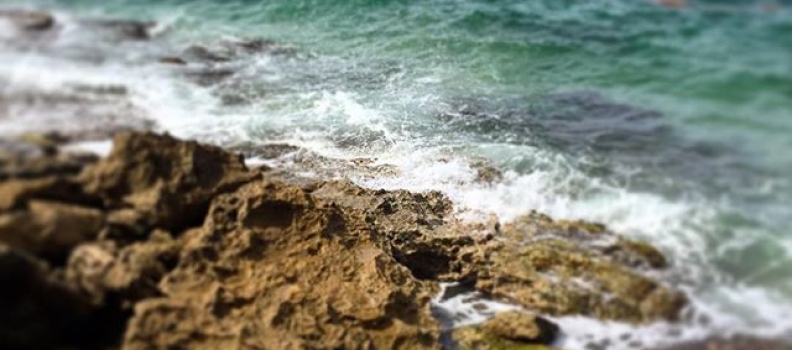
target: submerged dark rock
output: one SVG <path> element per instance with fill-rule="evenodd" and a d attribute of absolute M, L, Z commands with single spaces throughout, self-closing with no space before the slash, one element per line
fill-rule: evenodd
<path fill-rule="evenodd" d="M 162 63 L 178 65 L 185 65 L 188 63 L 183 58 L 176 56 L 163 56 L 158 59 L 159 62 Z"/>
<path fill-rule="evenodd" d="M 597 91 L 572 91 L 515 98 L 492 96 L 456 99 L 435 115 L 443 130 L 476 142 L 535 147 L 553 155 L 562 155 L 588 176 L 627 185 L 634 191 L 647 191 L 675 196 L 692 191 L 716 197 L 723 193 L 740 193 L 742 189 L 762 186 L 759 174 L 778 176 L 755 166 L 747 158 L 752 156 L 737 147 L 738 139 L 729 144 L 692 138 L 682 134 L 663 113 L 644 106 L 612 100 Z M 530 171 L 535 164 L 517 159 L 511 166 L 520 171 Z"/>
<path fill-rule="evenodd" d="M 133 40 L 147 40 L 152 38 L 152 31 L 158 23 L 149 21 L 121 20 L 115 20 L 95 19 L 93 20 L 87 20 L 83 21 L 84 25 L 95 28 L 106 34 L 111 35 L 117 38 Z"/>

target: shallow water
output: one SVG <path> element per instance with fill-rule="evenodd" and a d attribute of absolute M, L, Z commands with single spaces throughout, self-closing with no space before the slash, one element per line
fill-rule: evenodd
<path fill-rule="evenodd" d="M 137 126 L 128 114 L 150 119 L 159 128 L 181 136 L 231 146 L 246 142 L 286 142 L 338 158 L 369 157 L 400 167 L 401 176 L 361 177 L 352 179 L 370 187 L 444 190 L 456 203 L 463 216 L 476 220 L 495 213 L 503 222 L 534 209 L 559 218 L 578 218 L 603 222 L 623 234 L 650 241 L 670 256 L 675 268 L 658 278 L 690 291 L 695 305 L 682 332 L 658 324 L 635 333 L 646 342 L 734 331 L 773 335 L 792 334 L 792 186 L 792 79 L 792 2 L 778 2 L 772 7 L 760 1 L 692 1 L 687 9 L 668 9 L 641 0 L 433 1 L 151 1 L 0 1 L 0 5 L 54 10 L 63 27 L 55 43 L 33 48 L 5 43 L 0 55 L 0 97 L 51 94 L 69 108 L 74 98 L 102 99 L 112 111 L 123 105 L 124 115 L 64 121 L 63 111 L 49 115 L 23 98 L 13 98 L 8 110 L 18 118 L 0 119 L 1 136 L 32 130 L 62 129 L 95 122 Z M 215 76 L 199 75 L 193 66 L 175 68 L 156 63 L 158 56 L 180 55 L 193 44 L 215 45 L 224 40 L 259 37 L 293 47 L 264 55 L 236 55 L 232 61 L 212 63 Z M 75 18 L 157 20 L 156 42 L 123 41 L 83 27 Z M 478 184 L 472 161 L 486 158 L 505 173 L 495 184 Z M 602 329 L 617 338 L 625 325 L 594 325 L 591 320 L 566 319 L 571 329 Z M 79 86 L 123 86 L 122 98 L 106 92 Z M 20 121 L 33 112 L 49 116 L 36 123 Z M 570 349 L 583 343 L 572 339 Z"/>

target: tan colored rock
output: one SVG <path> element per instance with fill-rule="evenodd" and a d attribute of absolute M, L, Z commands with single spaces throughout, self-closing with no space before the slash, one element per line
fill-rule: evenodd
<path fill-rule="evenodd" d="M 94 239 L 98 234 L 104 223 L 104 216 L 102 212 L 96 209 L 49 201 L 34 200 L 28 203 L 28 210 L 20 210 L 0 214 L 0 242 L 49 258 L 64 259 L 74 247 L 83 242 Z"/>
<path fill-rule="evenodd" d="M 668 288 L 645 276 L 635 268 L 636 264 L 626 262 L 655 260 L 644 265 L 657 265 L 660 254 L 653 250 L 625 249 L 615 250 L 601 247 L 611 247 L 614 241 L 623 246 L 643 246 L 636 243 L 631 243 L 607 231 L 601 226 L 581 222 L 555 221 L 546 216 L 533 213 L 503 227 L 501 236 L 509 242 L 522 242 L 521 244 L 507 243 L 492 251 L 486 268 L 478 279 L 477 288 L 494 296 L 543 313 L 558 315 L 581 314 L 605 319 L 639 323 L 662 319 L 675 319 L 681 309 L 687 303 L 684 295 Z"/>
<path fill-rule="evenodd" d="M 547 320 L 538 316 L 517 311 L 498 313 L 491 319 L 481 325 L 465 327 L 453 331 L 452 338 L 460 350 L 550 350 L 549 344 L 554 342 L 559 332 L 558 326 Z"/>
<path fill-rule="evenodd" d="M 605 249 L 609 255 L 616 257 L 628 265 L 637 266 L 646 265 L 651 268 L 660 269 L 668 267 L 668 262 L 661 252 L 647 243 L 624 239 L 620 239 L 617 243 Z"/>
<path fill-rule="evenodd" d="M 502 227 L 496 221 L 472 225 L 455 219 L 451 202 L 438 192 L 418 193 L 364 189 L 347 181 L 325 181 L 300 178 L 279 170 L 253 171 L 246 169 L 240 157 L 213 147 L 152 134 L 125 134 L 117 137 L 110 157 L 86 166 L 75 180 L 68 174 L 46 174 L 0 181 L 0 240 L 15 248 L 15 253 L 34 263 L 19 271 L 37 270 L 35 288 L 64 292 L 80 320 L 67 338 L 60 337 L 61 325 L 54 325 L 58 336 L 40 347 L 60 345 L 81 347 L 86 339 L 96 338 L 97 348 L 118 345 L 130 349 L 178 347 L 183 348 L 348 349 L 439 348 L 439 326 L 429 311 L 429 299 L 439 291 L 437 281 L 459 281 L 483 294 L 537 312 L 559 315 L 578 314 L 637 323 L 674 318 L 685 301 L 684 296 L 643 275 L 645 271 L 666 266 L 663 255 L 648 245 L 618 237 L 600 224 L 555 220 L 534 212 Z M 527 342 L 549 342 L 553 327 L 527 314 L 504 314 L 484 326 L 461 329 L 453 335 L 460 343 L 483 349 L 541 347 Z M 42 334 L 37 324 L 52 326 L 48 317 L 60 317 L 59 308 L 49 314 L 39 293 L 30 298 L 17 293 L 0 302 L 23 304 L 9 315 L 27 315 L 21 336 L 31 342 Z M 353 165 L 330 164 L 332 169 L 361 169 L 372 164 L 362 160 Z M 24 279 L 3 281 L 27 291 Z M 7 339 L 0 329 L 0 345 L 17 344 Z M 25 303 L 35 303 L 30 314 L 23 313 Z"/>
<path fill-rule="evenodd" d="M 103 304 L 105 300 L 106 288 L 104 281 L 105 276 L 115 260 L 116 248 L 112 242 L 105 243 L 90 243 L 82 245 L 74 249 L 68 260 L 65 275 L 66 280 L 71 283 L 95 305 L 99 305 Z"/>
<path fill-rule="evenodd" d="M 106 288 L 122 295 L 126 300 L 136 301 L 161 295 L 158 282 L 176 266 L 180 249 L 177 242 L 172 239 L 169 234 L 157 230 L 148 241 L 132 244 L 121 249 L 108 269 L 103 281 Z"/>
<path fill-rule="evenodd" d="M 158 348 L 177 346 L 192 348 L 344 349 L 407 349 L 438 348 L 438 327 L 429 312 L 430 287 L 413 279 L 409 271 L 377 247 L 368 226 L 362 217 L 346 216 L 335 206 L 318 204 L 302 189 L 281 184 L 264 182 L 247 184 L 234 193 L 216 197 L 203 228 L 185 233 L 182 237 L 184 248 L 179 265 L 160 285 L 166 297 L 140 302 L 126 332 L 125 343 L 128 349 Z"/>
<path fill-rule="evenodd" d="M 413 193 L 406 191 L 389 191 L 365 189 L 345 181 L 330 181 L 321 183 L 310 189 L 313 197 L 337 205 L 346 212 L 362 213 L 375 231 L 378 245 L 411 271 L 416 278 L 427 280 L 456 281 L 475 275 L 477 270 L 486 259 L 487 250 L 484 246 L 489 244 L 491 237 L 485 234 L 479 234 L 480 228 L 460 223 L 452 217 L 452 203 L 440 192 Z"/>
<path fill-rule="evenodd" d="M 185 65 L 188 63 L 183 58 L 176 56 L 166 56 L 158 58 L 158 62 L 167 64 L 180 65 Z"/>
<path fill-rule="evenodd" d="M 519 342 L 529 342 L 545 344 L 550 344 L 555 340 L 559 331 L 558 326 L 549 321 L 535 315 L 514 311 L 497 314 L 483 325 L 484 330 L 492 334 L 501 338 Z"/>
<path fill-rule="evenodd" d="M 160 281 L 177 263 L 179 249 L 177 243 L 166 233 L 156 231 L 148 241 L 135 243 L 119 249 L 112 241 L 86 244 L 76 248 L 70 256 L 66 270 L 66 279 L 77 287 L 97 305 L 105 304 L 105 299 L 111 294 L 123 301 L 124 307 L 128 307 L 140 300 L 161 295 L 158 285 Z"/>
<path fill-rule="evenodd" d="M 29 201 L 35 199 L 57 201 L 80 204 L 91 204 L 96 201 L 84 194 L 80 184 L 67 178 L 55 176 L 27 179 L 11 179 L 0 183 L 0 212 L 4 211 L 26 209 Z"/>
<path fill-rule="evenodd" d="M 245 182 L 252 180 L 256 175 L 247 171 L 241 157 L 227 153 L 216 147 L 200 145 L 194 142 L 179 141 L 169 136 L 150 134 L 125 133 L 115 137 L 113 151 L 109 157 L 87 168 L 80 176 L 87 192 L 102 199 L 104 206 L 110 209 L 132 208 L 150 218 L 151 225 L 170 230 L 179 230 L 190 226 L 199 225 L 213 197 L 220 193 L 231 190 Z"/>
<path fill-rule="evenodd" d="M 31 11 L 12 9 L 14 10 L 0 10 L 0 19 L 8 19 L 14 24 L 25 30 L 36 31 L 45 30 L 51 28 L 55 24 L 55 20 L 50 13 L 35 11 Z"/>

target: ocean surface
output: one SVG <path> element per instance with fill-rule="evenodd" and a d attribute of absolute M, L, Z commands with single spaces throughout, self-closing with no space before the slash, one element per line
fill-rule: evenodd
<path fill-rule="evenodd" d="M 668 255 L 674 266 L 656 278 L 687 291 L 694 301 L 681 326 L 658 324 L 637 328 L 574 317 L 559 318 L 569 333 L 566 348 L 575 349 L 607 340 L 605 349 L 629 348 L 644 344 L 739 332 L 760 336 L 789 337 L 792 333 L 792 1 L 690 0 L 687 7 L 674 9 L 643 0 L 355 0 L 324 1 L 286 0 L 250 1 L 190 0 L 18 1 L 0 0 L 0 6 L 51 10 L 65 27 L 55 49 L 35 51 L 0 46 L 0 92 L 59 89 L 65 84 L 105 84 L 125 86 L 137 110 L 164 132 L 222 145 L 288 143 L 339 159 L 365 157 L 400 168 L 399 176 L 348 176 L 361 185 L 385 189 L 442 190 L 455 202 L 462 217 L 481 221 L 495 214 L 503 222 L 535 209 L 557 218 L 590 220 L 605 223 L 621 234 L 648 241 Z M 152 58 L 178 54 L 188 47 L 249 38 L 273 39 L 286 54 L 252 55 L 224 63 L 235 73 L 219 84 L 195 84 Z M 69 26 L 73 18 L 156 20 L 156 45 L 99 40 Z M 493 184 L 475 182 L 475 163 L 485 161 L 505 174 Z M 0 120 L 0 136 L 47 126 Z M 625 332 L 635 337 L 623 342 Z"/>

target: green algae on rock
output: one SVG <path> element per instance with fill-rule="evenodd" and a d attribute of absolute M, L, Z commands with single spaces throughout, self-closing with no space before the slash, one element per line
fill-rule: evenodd
<path fill-rule="evenodd" d="M 558 326 L 553 323 L 538 316 L 516 311 L 498 313 L 490 320 L 480 325 L 464 327 L 453 331 L 452 337 L 461 350 L 549 350 L 553 348 L 549 346 L 555 341 L 559 331 Z"/>
<path fill-rule="evenodd" d="M 663 319 L 673 320 L 686 303 L 684 295 L 670 289 L 643 275 L 626 261 L 644 261 L 647 267 L 656 266 L 650 261 L 661 255 L 651 248 L 652 255 L 642 251 L 620 250 L 618 256 L 612 247 L 626 244 L 630 242 L 607 231 L 601 226 L 581 222 L 555 221 L 544 215 L 534 213 L 520 218 L 501 229 L 501 239 L 522 244 L 504 244 L 490 254 L 490 260 L 485 274 L 479 276 L 477 287 L 499 298 L 518 304 L 528 309 L 556 315 L 582 314 L 604 319 L 640 323 Z"/>

